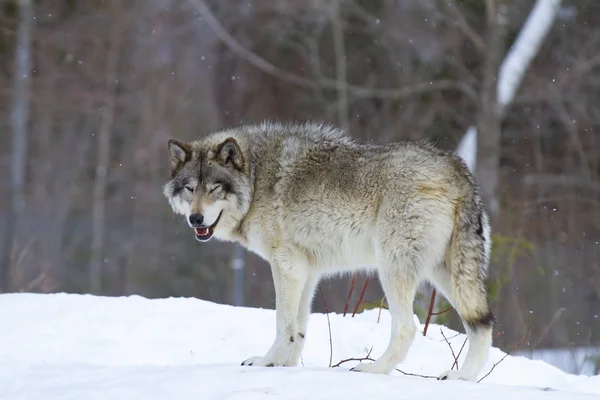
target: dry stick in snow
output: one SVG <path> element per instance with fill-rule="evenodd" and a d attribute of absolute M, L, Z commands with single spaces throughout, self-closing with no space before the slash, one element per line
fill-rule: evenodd
<path fill-rule="evenodd" d="M 341 364 L 352 361 L 359 361 L 359 362 L 367 360 L 374 360 L 370 358 L 371 353 L 373 349 L 373 346 L 372 346 L 367 353 L 367 355 L 363 358 L 349 358 L 342 360 L 336 364 L 329 367 L 335 368 L 341 366 Z"/>
<path fill-rule="evenodd" d="M 441 311 L 435 312 L 433 312 L 433 308 L 436 297 L 436 293 L 437 293 L 435 288 L 433 288 L 432 290 L 431 301 L 430 299 L 429 309 L 424 328 L 423 335 L 424 336 L 426 336 L 427 331 L 429 323 L 430 323 L 431 316 L 434 316 L 441 315 L 453 309 L 453 307 L 451 306 Z M 487 292 L 496 281 L 496 278 L 485 288 Z"/>
<path fill-rule="evenodd" d="M 462 333 L 458 332 L 452 336 L 448 337 L 449 340 L 453 339 L 461 335 L 461 334 Z M 438 341 L 442 342 L 444 340 L 442 339 Z"/>
<path fill-rule="evenodd" d="M 458 370 L 458 359 L 460 356 L 465 346 L 468 339 L 469 338 L 465 338 L 465 340 L 464 340 L 453 364 L 451 369 L 455 369 L 454 368 L 455 365 Z"/>
<path fill-rule="evenodd" d="M 333 351 L 332 342 L 332 337 L 330 321 L 328 308 L 322 289 L 321 285 L 319 285 L 319 289 L 324 305 L 327 321 L 328 325 L 329 337 L 330 350 L 329 365 L 331 368 L 332 360 L 332 355 Z"/>
<path fill-rule="evenodd" d="M 509 355 L 515 350 L 519 349 L 529 338 L 534 328 L 532 326 L 532 328 L 528 333 L 526 337 L 519 343 L 508 351 L 498 362 L 494 363 L 490 371 L 477 381 L 477 383 L 481 382 L 485 378 L 490 375 L 497 365 L 499 364 Z"/>
<path fill-rule="evenodd" d="M 339 367 L 342 365 L 342 364 L 353 361 L 361 362 L 366 361 L 375 361 L 374 359 L 370 357 L 370 354 L 372 350 L 372 347 L 366 357 L 360 358 L 348 358 L 340 361 L 336 364 L 330 367 L 334 368 Z M 405 372 L 397 368 L 395 368 L 395 370 L 405 375 L 410 376 L 414 376 L 423 378 L 434 379 L 438 379 L 438 377 L 434 376 L 424 375 Z"/>
<path fill-rule="evenodd" d="M 364 297 L 369 281 L 370 278 L 367 276 L 359 299 L 353 311 L 352 317 L 354 317 L 357 312 L 360 305 L 364 300 Z"/>
<path fill-rule="evenodd" d="M 423 336 L 426 336 L 430 321 L 433 314 L 433 309 L 435 301 L 436 295 L 436 289 L 434 288 L 433 287 L 427 317 L 425 323 L 423 332 Z"/>
<path fill-rule="evenodd" d="M 445 341 L 449 347 L 454 360 L 454 361 L 453 365 L 451 369 L 453 369 L 455 364 L 457 367 L 458 370 L 458 358 L 455 354 L 451 345 L 443 332 L 443 330 L 444 329 L 440 328 L 440 332 L 443 337 Z M 466 339 L 465 342 L 466 344 Z"/>
<path fill-rule="evenodd" d="M 353 274 L 352 277 L 351 281 L 350 288 L 347 299 L 344 309 L 343 316 L 345 316 L 349 307 L 349 304 L 351 300 L 351 296 L 352 296 L 355 284 L 356 274 Z"/>

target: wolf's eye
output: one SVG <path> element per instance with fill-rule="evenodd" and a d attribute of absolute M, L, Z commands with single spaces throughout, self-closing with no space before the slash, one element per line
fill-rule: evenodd
<path fill-rule="evenodd" d="M 209 193 L 212 193 L 218 189 L 222 188 L 221 187 L 221 184 L 216 184 L 216 185 L 212 187 Z"/>
<path fill-rule="evenodd" d="M 186 185 L 185 188 L 188 192 L 192 193 L 194 190 L 193 186 L 189 185 Z"/>

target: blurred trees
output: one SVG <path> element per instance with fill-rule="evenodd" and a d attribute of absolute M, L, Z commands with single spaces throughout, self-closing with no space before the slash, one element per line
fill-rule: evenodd
<path fill-rule="evenodd" d="M 34 23 L 34 9 L 32 0 L 23 0 L 18 3 L 19 17 L 14 54 L 13 83 L 13 92 L 10 115 L 11 143 L 11 160 L 9 177 L 10 181 L 10 209 L 7 214 L 6 227 L 2 244 L 2 263 L 0 267 L 0 290 L 7 291 L 11 289 L 10 280 L 11 251 L 13 244 L 18 238 L 18 225 L 24 209 L 24 191 L 28 144 L 28 136 L 27 125 L 29 113 L 29 103 L 32 57 L 32 34 Z"/>
<path fill-rule="evenodd" d="M 486 112 L 482 102 L 495 83 L 497 67 L 522 27 L 534 1 L 426 0 L 245 1 L 155 0 L 102 1 L 48 0 L 35 2 L 35 28 L 32 33 L 32 73 L 29 86 L 30 104 L 23 211 L 5 257 L 12 290 L 90 292 L 109 295 L 192 296 L 220 302 L 231 302 L 231 243 L 198 244 L 181 218 L 173 215 L 160 191 L 168 176 L 167 139 L 173 136 L 188 141 L 219 128 L 266 119 L 326 121 L 347 127 L 352 136 L 374 142 L 427 138 L 446 148 L 454 149 L 464 132 Z M 563 1 L 556 20 L 516 95 L 495 129 L 478 122 L 480 140 L 498 138 L 498 197 L 501 213 L 494 226 L 494 307 L 504 333 L 498 344 L 518 342 L 530 326 L 536 326 L 531 342 L 541 345 L 600 344 L 600 229 L 600 135 L 600 60 L 596 50 L 600 44 L 600 3 L 593 0 Z M 22 14 L 17 0 L 2 0 L 0 18 L 0 163 L 9 172 L 12 156 L 10 109 L 19 95 L 15 65 Z M 270 272 L 263 261 L 249 253 L 246 274 L 246 304 L 272 308 L 274 301 Z M 322 283 L 330 310 L 343 310 L 349 281 L 340 279 Z M 0 214 L 3 228 L 10 224 L 13 191 L 8 172 L 1 181 Z M 501 31 L 493 32 L 489 3 L 504 4 Z M 381 292 L 373 280 L 366 297 L 378 302 Z M 11 232 L 2 231 L 4 244 Z M 323 310 L 319 297 L 314 307 Z"/>

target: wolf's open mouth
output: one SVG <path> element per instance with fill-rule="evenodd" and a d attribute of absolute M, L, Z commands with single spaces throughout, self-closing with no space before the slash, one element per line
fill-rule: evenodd
<path fill-rule="evenodd" d="M 222 210 L 216 220 L 211 226 L 207 227 L 196 228 L 194 229 L 196 238 L 198 241 L 205 242 L 209 240 L 213 235 L 214 234 L 214 230 L 219 221 L 222 214 Z"/>

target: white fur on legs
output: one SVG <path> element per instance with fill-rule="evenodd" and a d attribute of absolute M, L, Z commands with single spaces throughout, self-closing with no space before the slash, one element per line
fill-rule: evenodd
<path fill-rule="evenodd" d="M 351 369 L 354 371 L 386 374 L 390 373 L 396 366 L 399 362 L 403 361 L 413 341 L 417 329 L 413 317 L 413 304 L 416 287 L 416 283 L 408 276 L 398 276 L 398 270 L 386 269 L 384 270 L 380 269 L 379 275 L 382 286 L 387 299 L 391 316 L 391 334 L 388 346 L 384 353 L 373 363 L 361 363 Z"/>
<path fill-rule="evenodd" d="M 465 325 L 468 337 L 468 352 L 463 365 L 459 370 L 453 370 L 447 371 L 438 378 L 442 380 L 449 379 L 475 381 L 487 362 L 489 357 L 489 352 L 492 342 L 492 328 L 485 326 L 479 326 L 474 329 Z"/>
<path fill-rule="evenodd" d="M 307 332 L 309 318 L 311 311 L 312 300 L 314 296 L 316 286 L 318 282 L 318 278 L 316 274 L 311 274 L 306 280 L 299 304 L 297 321 L 298 333 L 293 343 L 287 360 L 285 363 L 286 366 L 294 366 L 298 364 L 305 344 L 305 336 Z"/>
<path fill-rule="evenodd" d="M 285 261 L 290 259 L 285 257 L 278 257 L 271 265 L 276 297 L 276 338 L 273 344 L 265 356 L 258 356 L 250 358 L 241 363 L 242 365 L 255 366 L 284 366 L 287 362 L 298 333 L 298 315 L 299 305 L 303 291 L 307 278 L 302 268 L 291 268 Z M 284 262 L 277 262 L 280 260 Z"/>

